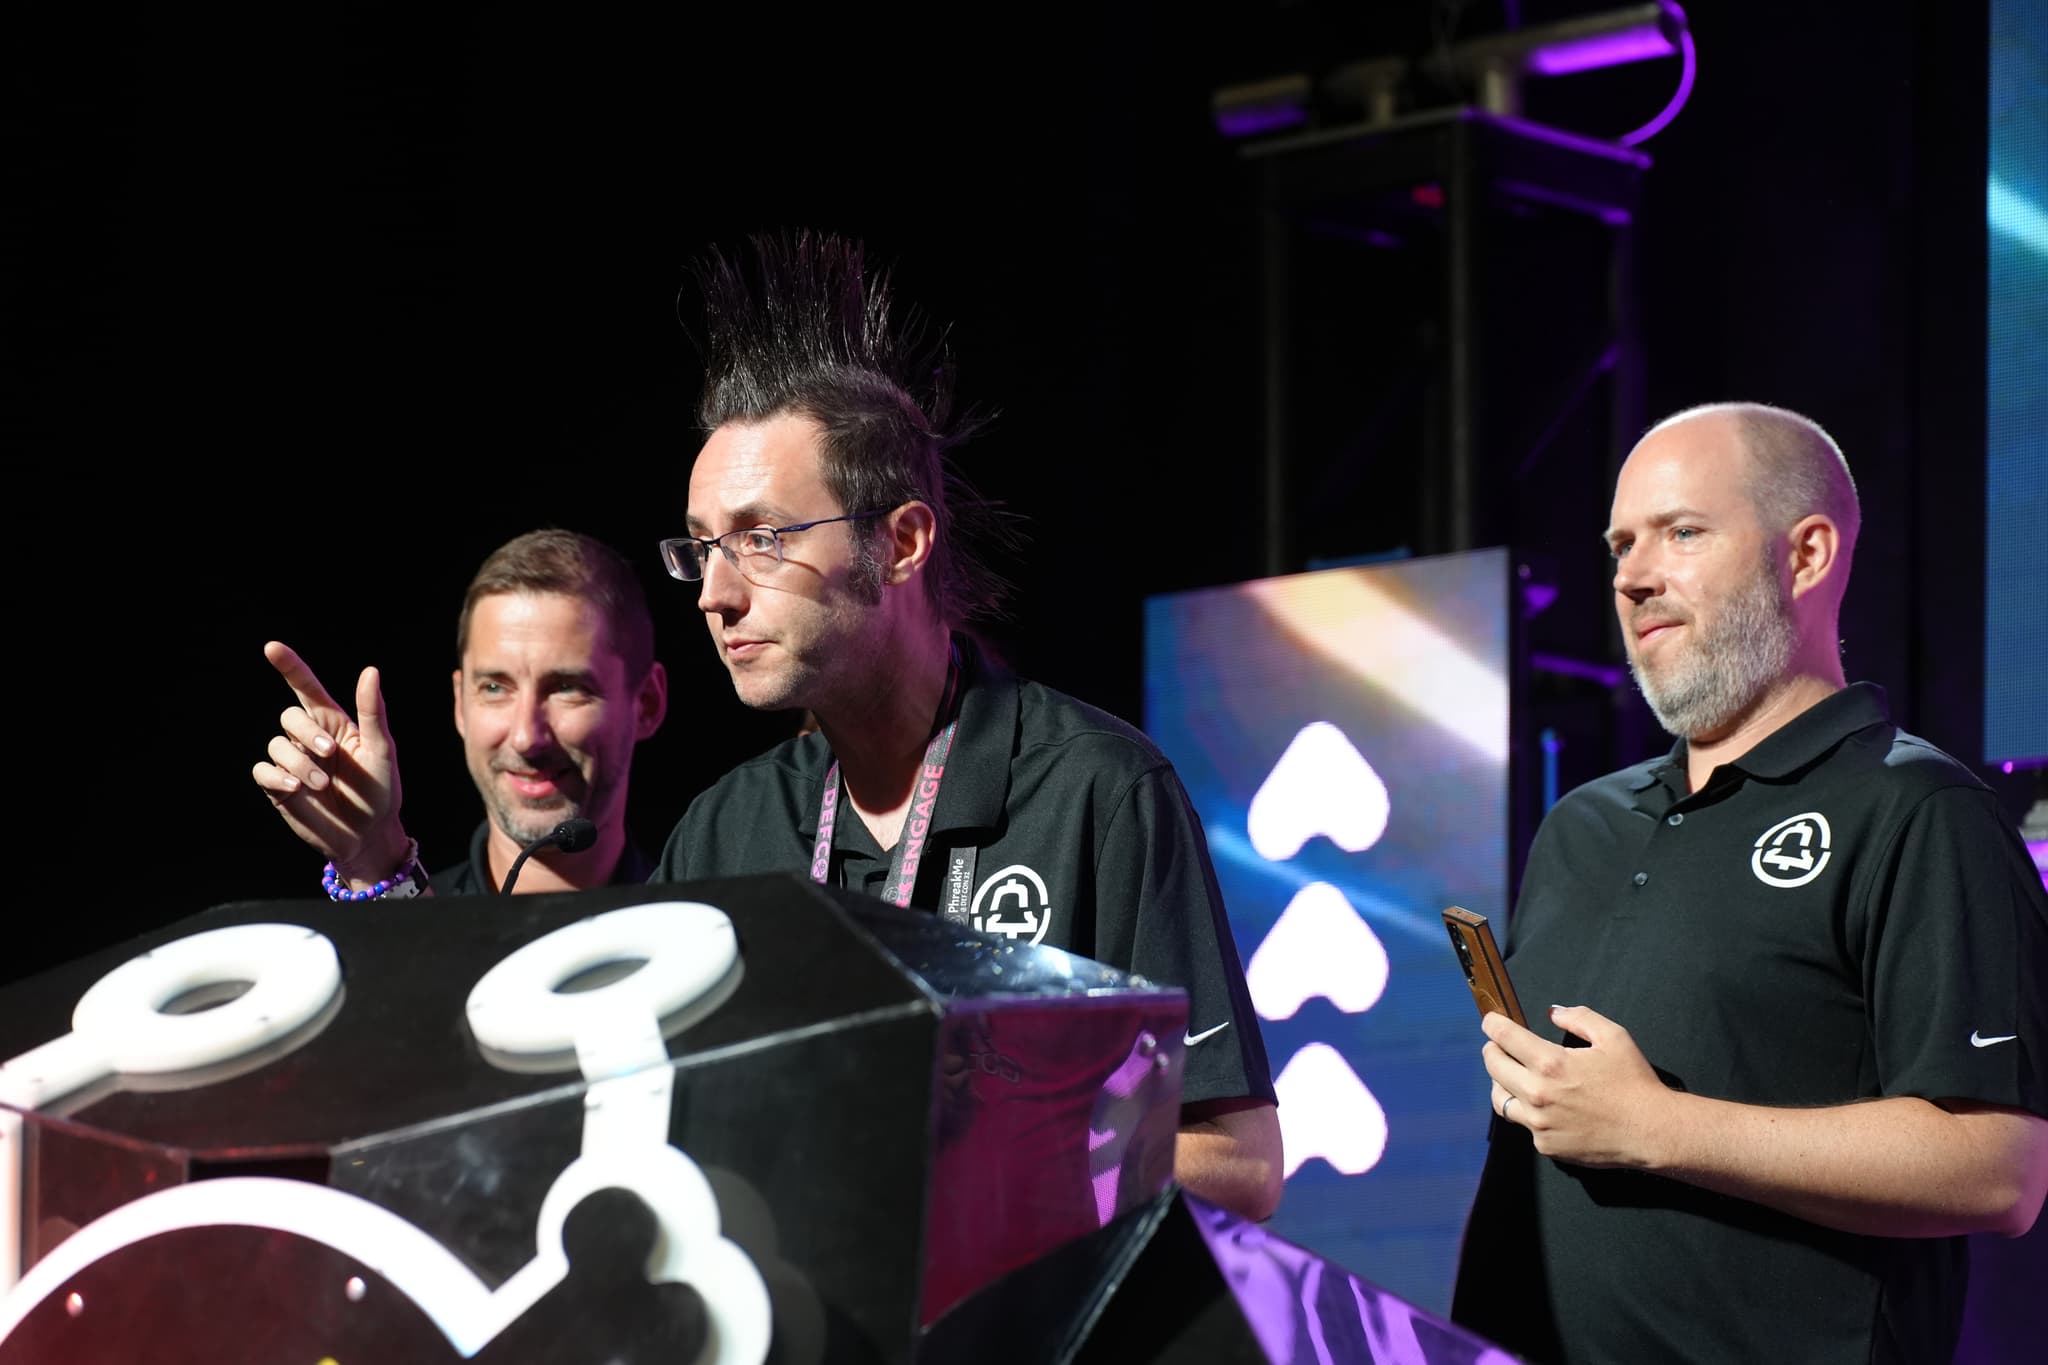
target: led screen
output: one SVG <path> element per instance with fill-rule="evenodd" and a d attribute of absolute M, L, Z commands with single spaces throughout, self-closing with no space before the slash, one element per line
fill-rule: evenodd
<path fill-rule="evenodd" d="M 2048 59 L 2040 0 L 2000 0 L 1991 7 L 1988 215 L 1986 640 L 1985 761 L 2048 762 L 2048 559 L 2040 548 L 2041 527 L 2048 524 Z"/>
<path fill-rule="evenodd" d="M 1509 583 L 1505 550 L 1321 571 L 1154 598 L 1146 603 L 1146 728 L 1174 762 L 1204 823 L 1280 1092 L 1289 1177 L 1275 1230 L 1423 1307 L 1447 1310 L 1458 1238 L 1483 1156 L 1488 1111 L 1478 1018 L 1439 914 L 1457 903 L 1505 925 L 1507 878 Z"/>

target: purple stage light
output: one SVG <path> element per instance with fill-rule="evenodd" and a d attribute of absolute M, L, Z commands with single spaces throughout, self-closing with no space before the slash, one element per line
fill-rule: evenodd
<path fill-rule="evenodd" d="M 1675 55 L 1680 50 L 1655 26 L 1562 41 L 1534 49 L 1527 58 L 1526 69 L 1533 74 L 1548 76 L 1562 75 Z"/>
<path fill-rule="evenodd" d="M 1212 96 L 1212 114 L 1216 128 L 1227 138 L 1245 138 L 1303 125 L 1309 122 L 1313 84 L 1308 76 L 1297 73 L 1219 89 Z"/>
<path fill-rule="evenodd" d="M 1549 23 L 1512 28 L 1466 40 L 1414 60 L 1391 56 L 1350 63 L 1320 77 L 1300 72 L 1218 89 L 1211 97 L 1215 127 L 1228 138 L 1242 138 L 1315 124 L 1319 116 L 1341 108 L 1349 117 L 1363 103 L 1368 126 L 1386 124 L 1395 118 L 1403 73 L 1408 70 L 1477 91 L 1471 97 L 1476 107 L 1495 117 L 1512 118 L 1521 110 L 1521 83 L 1525 77 L 1552 77 L 1675 55 L 1684 59 L 1675 95 L 1649 123 L 1604 146 L 1632 147 L 1662 131 L 1688 101 L 1696 74 L 1696 51 L 1685 12 L 1674 0 L 1647 0 L 1641 3 Z"/>
<path fill-rule="evenodd" d="M 1687 102 L 1695 82 L 1697 69 L 1695 43 L 1688 29 L 1679 33 L 1679 47 L 1683 62 L 1679 85 L 1671 100 L 1661 112 L 1641 127 L 1618 139 L 1624 146 L 1635 146 L 1657 134 L 1675 118 Z"/>
<path fill-rule="evenodd" d="M 1491 120 L 1497 125 L 1509 129 L 1520 137 L 1553 145 L 1591 156 L 1597 156 L 1646 168 L 1652 163 L 1648 154 L 1631 151 L 1612 142 L 1512 116 L 1494 115 Z"/>
<path fill-rule="evenodd" d="M 1677 89 L 1665 107 L 1647 123 L 1617 139 L 1622 146 L 1635 146 L 1656 135 L 1677 116 L 1689 99 L 1697 74 L 1696 49 L 1684 11 L 1671 0 L 1661 0 L 1654 13 L 1628 25 L 1601 32 L 1571 32 L 1568 25 L 1560 36 L 1529 50 L 1522 60 L 1522 71 L 1535 76 L 1558 76 L 1675 55 L 1683 58 Z M 1617 10 L 1610 15 L 1590 17 L 1595 21 L 1607 19 L 1626 22 L 1631 12 Z"/>
<path fill-rule="evenodd" d="M 1218 111 L 1215 116 L 1218 130 L 1228 137 L 1237 138 L 1254 136 L 1304 124 L 1307 119 L 1306 111 L 1298 107 L 1252 107 Z"/>

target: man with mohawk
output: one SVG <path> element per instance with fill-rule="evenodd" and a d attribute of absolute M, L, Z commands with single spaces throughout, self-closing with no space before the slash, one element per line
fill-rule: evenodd
<path fill-rule="evenodd" d="M 1169 762 L 1138 730 L 1064 695 L 1006 673 L 965 629 L 998 609 L 1004 585 L 975 552 L 1008 536 L 999 516 L 952 472 L 948 455 L 969 430 L 951 416 L 951 368 L 941 345 L 926 345 L 915 314 L 893 322 L 887 278 L 865 272 L 859 244 L 827 236 L 754 240 L 747 262 L 714 255 L 698 271 L 707 311 L 707 376 L 698 418 L 709 434 L 690 477 L 686 536 L 662 542 L 663 559 L 675 577 L 700 583 L 699 606 L 741 701 L 756 708 L 808 708 L 819 727 L 735 769 L 694 801 L 663 853 L 660 876 L 673 881 L 788 869 L 1025 941 L 1059 946 L 1190 992 L 1190 1019 L 1176 1175 L 1193 1191 L 1251 1218 L 1270 1215 L 1281 1193 L 1281 1142 L 1266 1058 L 1200 826 Z"/>

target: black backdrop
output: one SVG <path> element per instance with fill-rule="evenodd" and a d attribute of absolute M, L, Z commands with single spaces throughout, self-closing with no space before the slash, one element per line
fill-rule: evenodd
<path fill-rule="evenodd" d="M 681 525 L 697 369 L 674 308 L 690 255 L 755 229 L 804 224 L 858 234 L 954 337 L 965 399 L 1000 416 L 966 452 L 969 474 L 1032 520 L 1015 618 L 997 636 L 1027 671 L 1136 720 L 1143 597 L 1257 573 L 1257 282 L 1243 185 L 1206 109 L 1216 84 L 1420 45 L 1451 14 L 1468 33 L 1498 26 L 1503 7 L 1262 2 L 1221 14 L 1135 6 L 848 9 L 347 6 L 222 15 L 75 16 L 58 32 L 10 19 L 7 364 L 18 735 L 15 936 L 0 978 L 228 899 L 316 892 L 316 871 L 246 778 L 288 697 L 259 655 L 266 637 L 292 641 L 339 692 L 364 662 L 380 663 L 407 773 L 407 818 L 435 863 L 455 857 L 476 812 L 447 715 L 454 614 L 463 582 L 489 547 L 541 523 L 594 531 L 634 554 L 646 573 L 674 683 L 671 719 L 636 767 L 634 826 L 655 847 L 695 790 L 791 724 L 742 711 L 704 641 L 692 591 L 661 576 L 652 544 Z M 1650 411 L 1747 396 L 1811 411 L 1840 435 L 1864 488 L 1868 519 L 1847 622 L 1851 674 L 1884 681 L 1904 722 L 1973 758 L 1979 682 L 1975 526 L 1981 525 L 1984 14 L 1970 6 L 1878 0 L 1848 20 L 1819 0 L 1766 7 L 1698 2 L 1699 89 L 1652 152 L 1641 275 Z M 1675 73 L 1667 62 L 1557 83 L 1531 114 L 1611 136 L 1657 109 Z M 1588 554 L 1607 511 L 1606 470 L 1582 470 Z M 1640 755 L 1572 752 L 1567 782 Z M 1526 21 L 1590 6 L 1519 4 Z"/>

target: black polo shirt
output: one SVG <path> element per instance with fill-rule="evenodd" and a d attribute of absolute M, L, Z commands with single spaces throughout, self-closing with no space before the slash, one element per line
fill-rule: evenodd
<path fill-rule="evenodd" d="M 488 852 L 489 824 L 483 821 L 474 831 L 466 861 L 430 875 L 430 885 L 438 896 L 490 895 L 497 893 L 497 884 L 491 873 Z M 645 883 L 653 873 L 654 863 L 629 835 L 608 884 L 615 886 Z"/>
<path fill-rule="evenodd" d="M 929 843 L 919 867 L 911 904 L 929 909 L 939 904 L 953 847 L 976 850 L 969 923 L 1022 941 L 1059 947 L 1189 992 L 1190 1020 L 1183 1102 L 1274 1098 L 1266 1055 L 1201 828 L 1168 759 L 1141 732 L 1097 709 L 1002 671 L 962 639 L 964 681 L 958 727 L 937 800 Z M 695 799 L 665 847 L 658 875 L 672 881 L 771 872 L 809 872 L 830 750 L 821 733 L 794 738 L 733 770 Z M 830 876 L 840 886 L 879 895 L 890 864 L 857 815 L 843 806 L 835 830 Z"/>
<path fill-rule="evenodd" d="M 1882 690 L 1864 683 L 1829 696 L 1687 794 L 1685 748 L 1572 791 L 1545 819 L 1532 849 L 1505 959 L 1536 1031 L 1563 1042 L 1543 1013 L 1550 1003 L 1590 1006 L 1621 1024 L 1668 1083 L 1694 1093 L 1756 1105 L 1812 1108 L 1877 1097 L 1965 1098 L 2048 1113 L 2047 899 L 2026 850 L 1990 792 L 1960 763 L 1889 723 Z M 1454 1317 L 1537 1360 L 1583 1362 L 1717 1361 L 1918 1362 L 1949 1360 L 1958 1334 L 1966 1276 L 1966 1240 L 1858 1237 L 1651 1174 L 1583 1168 L 1537 1156 L 1524 1128 L 1496 1122 L 1461 1261 Z"/>

